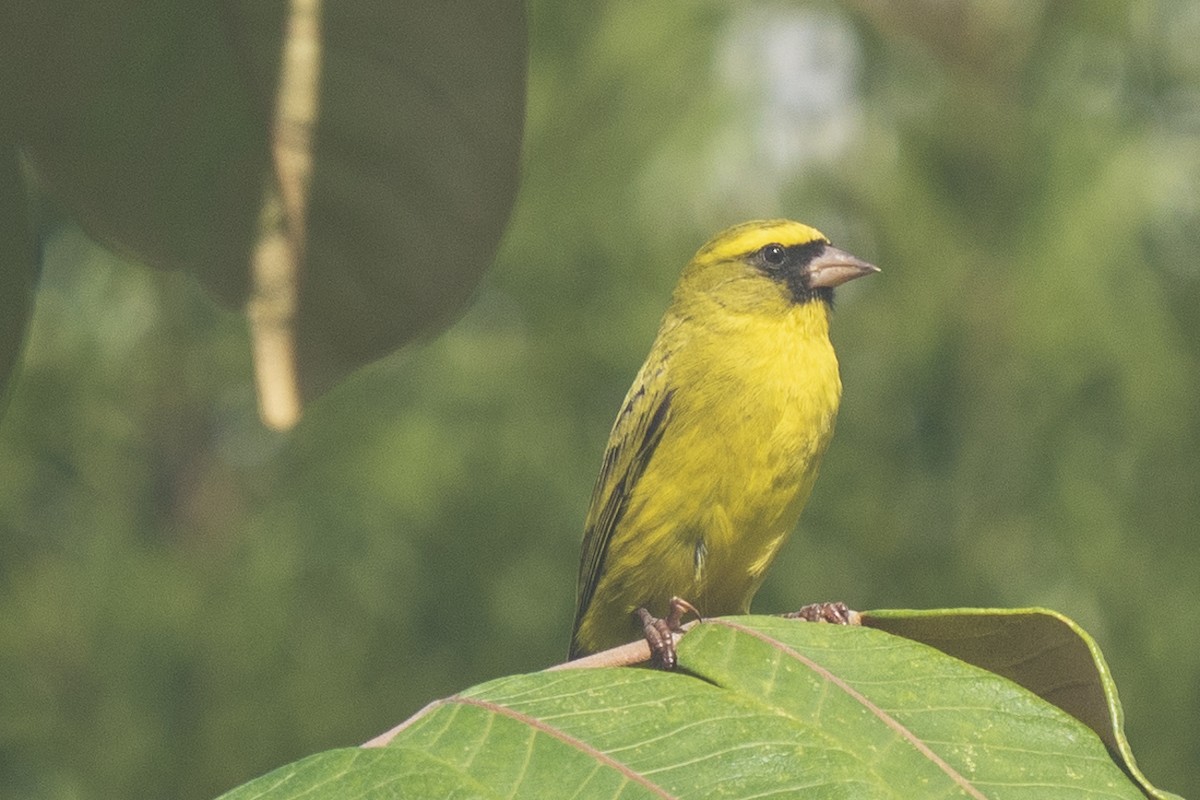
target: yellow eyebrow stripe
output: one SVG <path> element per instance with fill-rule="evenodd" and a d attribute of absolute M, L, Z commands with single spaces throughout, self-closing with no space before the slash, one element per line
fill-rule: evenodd
<path fill-rule="evenodd" d="M 752 252 L 767 244 L 777 243 L 786 247 L 803 244 L 816 240 L 829 241 L 820 231 L 806 225 L 788 220 L 772 220 L 764 222 L 753 222 L 738 226 L 704 248 L 697 255 L 697 259 L 727 260 Z"/>

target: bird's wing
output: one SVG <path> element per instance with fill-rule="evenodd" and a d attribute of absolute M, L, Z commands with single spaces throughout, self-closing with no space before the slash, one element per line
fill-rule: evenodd
<path fill-rule="evenodd" d="M 585 528 L 580 567 L 575 625 L 576 633 L 589 606 L 604 568 L 604 563 L 611 540 L 625 512 L 630 496 L 647 466 L 665 431 L 674 390 L 669 388 L 666 373 L 666 357 L 651 363 L 646 363 L 629 393 L 620 415 L 613 428 L 593 495 Z"/>

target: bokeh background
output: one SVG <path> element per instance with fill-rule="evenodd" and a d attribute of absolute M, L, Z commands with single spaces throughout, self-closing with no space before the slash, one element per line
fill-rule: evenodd
<path fill-rule="evenodd" d="M 804 220 L 885 271 L 841 290 L 834 330 L 846 390 L 838 432 L 809 507 L 754 605 L 780 612 L 813 600 L 842 599 L 857 607 L 1049 606 L 1076 618 L 1100 641 L 1121 691 L 1130 742 L 1151 781 L 1182 794 L 1200 793 L 1200 64 L 1200 5 L 1186 0 L 739 4 L 695 1 L 587 3 L 531 1 L 529 105 L 521 194 L 499 258 L 464 316 L 444 334 L 364 369 L 313 406 L 293 433 L 268 433 L 256 420 L 246 326 L 187 279 L 119 261 L 64 223 L 43 238 L 44 269 L 22 369 L 0 429 L 0 795 L 32 798 L 209 797 L 309 752 L 366 741 L 436 698 L 492 677 L 549 666 L 566 652 L 581 524 L 610 422 L 651 340 L 680 266 L 711 233 L 745 218 L 787 216 Z"/>

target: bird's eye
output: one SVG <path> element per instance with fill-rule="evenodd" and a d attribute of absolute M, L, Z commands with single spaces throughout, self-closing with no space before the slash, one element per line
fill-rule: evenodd
<path fill-rule="evenodd" d="M 778 266 L 784 263 L 786 259 L 786 252 L 783 246 L 776 243 L 765 245 L 759 252 L 761 257 L 766 264 L 774 266 Z"/>

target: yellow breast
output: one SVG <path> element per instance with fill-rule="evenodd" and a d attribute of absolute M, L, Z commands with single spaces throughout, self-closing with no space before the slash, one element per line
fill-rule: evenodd
<path fill-rule="evenodd" d="M 660 610 L 674 593 L 690 601 L 705 615 L 744 613 L 781 544 L 794 526 L 816 478 L 818 463 L 831 437 L 841 392 L 836 358 L 828 338 L 828 306 L 819 302 L 793 306 L 785 315 L 741 316 L 693 330 L 683 322 L 676 346 L 688 348 L 689 357 L 669 364 L 669 382 L 679 388 L 673 399 L 670 424 L 632 498 L 622 527 L 635 535 L 619 538 L 629 554 L 611 553 L 623 563 L 642 563 L 657 572 L 654 580 L 631 577 L 631 585 L 662 587 L 654 597 L 625 596 L 625 615 L 640 605 Z"/>

